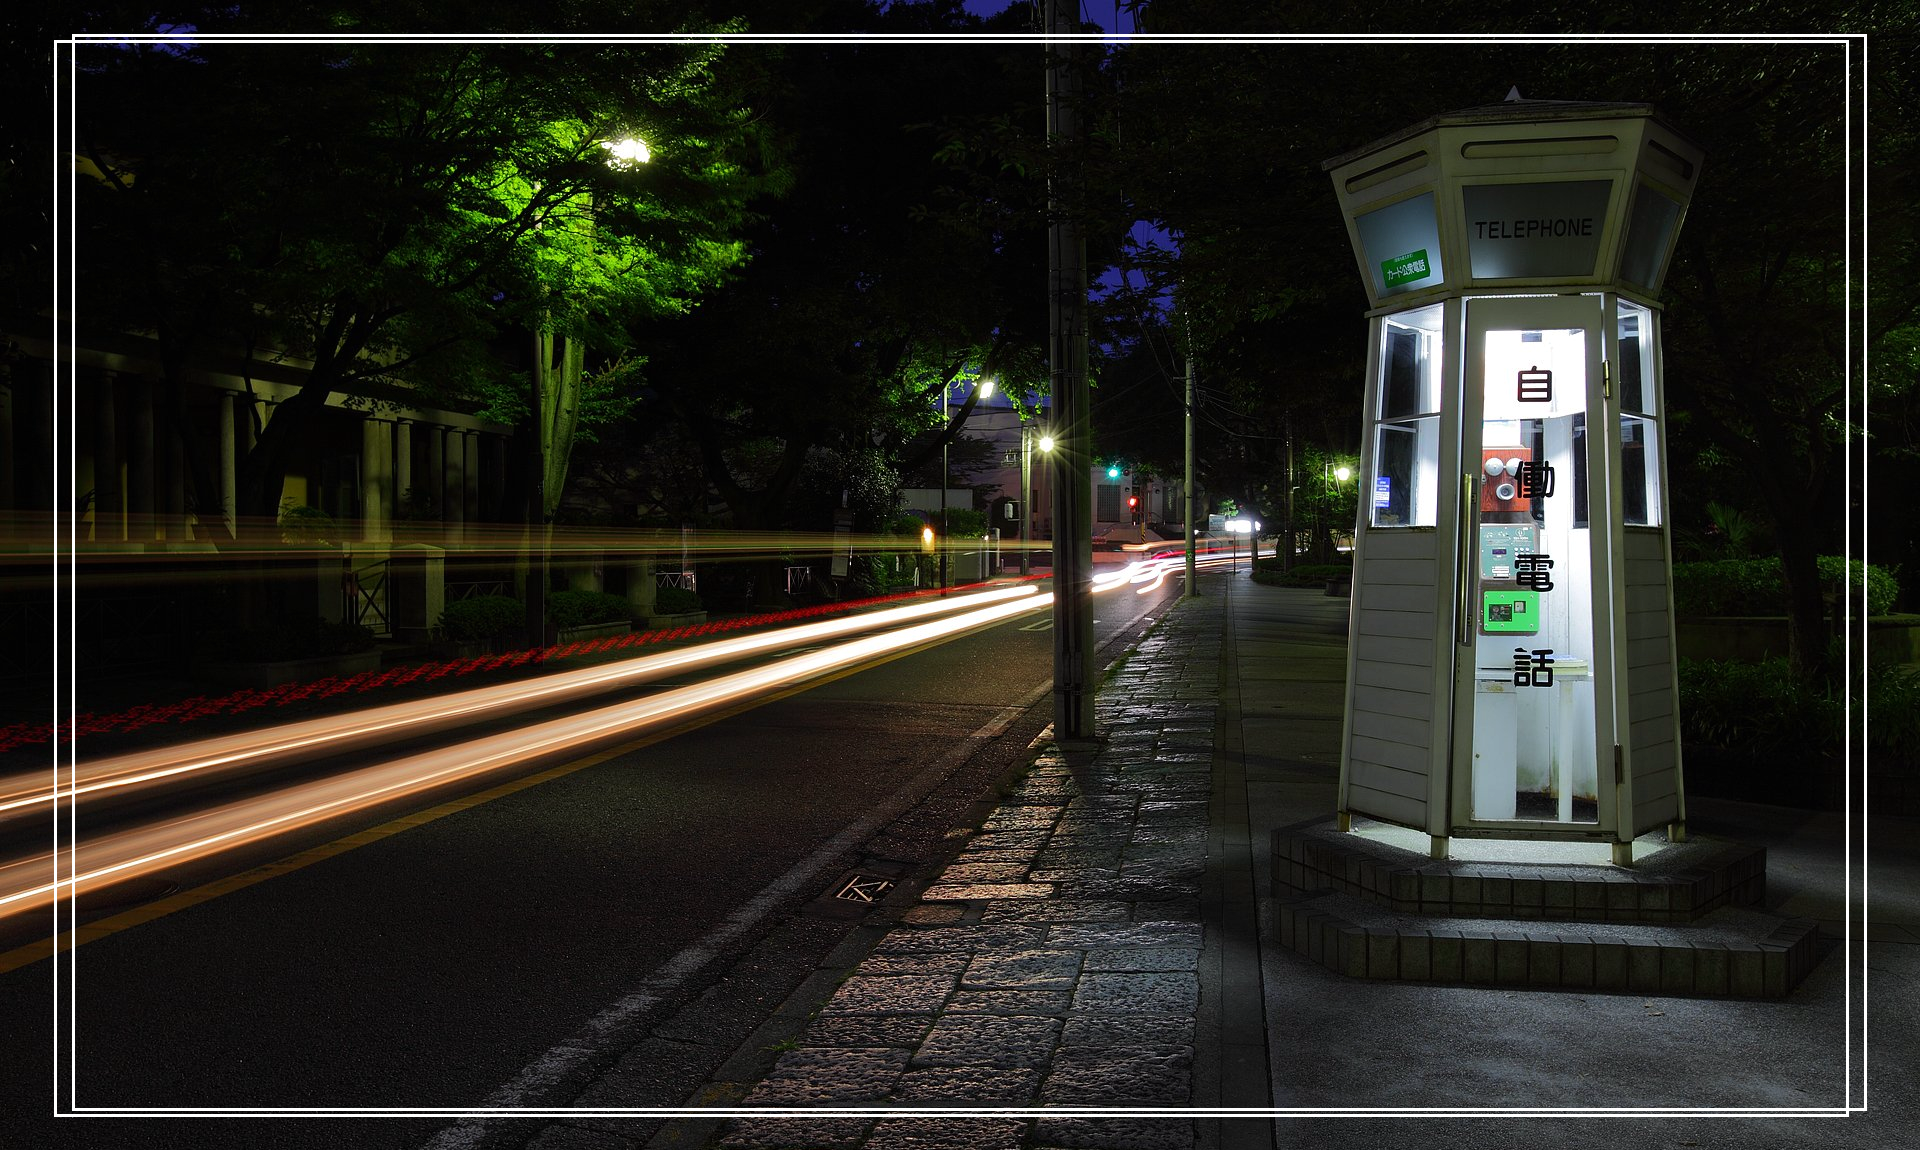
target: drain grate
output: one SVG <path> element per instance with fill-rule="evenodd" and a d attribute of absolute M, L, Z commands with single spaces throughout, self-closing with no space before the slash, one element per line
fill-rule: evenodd
<path fill-rule="evenodd" d="M 835 893 L 834 898 L 842 900 L 861 903 L 875 903 L 897 884 L 894 880 L 875 876 L 859 875 L 851 876 Z"/>

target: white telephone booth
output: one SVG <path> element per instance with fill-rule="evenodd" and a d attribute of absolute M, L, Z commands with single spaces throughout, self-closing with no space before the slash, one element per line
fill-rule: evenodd
<path fill-rule="evenodd" d="M 1678 723 L 1658 295 L 1703 156 L 1647 105 L 1512 101 L 1438 116 L 1327 163 L 1372 302 L 1339 807 L 1343 827 L 1356 814 L 1425 831 L 1442 858 L 1450 836 L 1611 841 L 1616 862 L 1630 862 L 1632 839 L 1663 824 L 1685 833 Z"/>

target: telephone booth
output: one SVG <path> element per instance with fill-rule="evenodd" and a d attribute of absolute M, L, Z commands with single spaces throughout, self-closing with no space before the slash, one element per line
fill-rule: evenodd
<path fill-rule="evenodd" d="M 1703 154 L 1646 105 L 1510 101 L 1438 116 L 1327 163 L 1372 303 L 1338 813 L 1343 828 L 1357 814 L 1427 832 L 1435 857 L 1446 857 L 1449 837 L 1610 841 L 1615 862 L 1630 864 L 1634 837 L 1664 825 L 1684 835 L 1658 297 Z"/>

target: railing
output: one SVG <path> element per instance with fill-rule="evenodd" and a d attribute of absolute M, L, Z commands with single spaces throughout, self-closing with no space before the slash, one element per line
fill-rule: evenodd
<path fill-rule="evenodd" d="M 344 614 L 349 621 L 367 627 L 377 636 L 391 636 L 392 629 L 386 608 L 386 591 L 389 573 L 387 560 L 349 571 L 342 576 L 343 585 Z"/>
<path fill-rule="evenodd" d="M 813 572 L 810 566 L 790 566 L 785 568 L 786 576 L 786 593 L 790 596 L 796 595 L 812 586 L 813 580 Z"/>
<path fill-rule="evenodd" d="M 693 571 L 656 571 L 655 576 L 657 588 L 676 588 L 697 593 L 697 573 Z"/>
<path fill-rule="evenodd" d="M 444 601 L 454 601 L 486 596 L 504 596 L 506 592 L 506 581 L 498 579 L 460 582 L 449 581 L 444 584 L 443 591 Z"/>

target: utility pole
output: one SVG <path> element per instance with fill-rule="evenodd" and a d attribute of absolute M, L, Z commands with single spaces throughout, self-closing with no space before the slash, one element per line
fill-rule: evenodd
<path fill-rule="evenodd" d="M 1079 80 L 1073 66 L 1076 49 L 1071 40 L 1050 38 L 1073 35 L 1077 30 L 1078 3 L 1048 0 L 1047 136 L 1055 156 L 1048 187 L 1050 378 L 1054 404 L 1056 448 L 1053 453 L 1054 735 L 1057 740 L 1095 739 L 1091 547 L 1092 499 L 1086 316 L 1087 283 L 1083 232 L 1074 216 L 1067 172 L 1080 136 Z"/>
<path fill-rule="evenodd" d="M 1185 465 L 1184 487 L 1185 495 L 1185 583 L 1183 598 L 1197 598 L 1195 505 L 1195 370 L 1190 317 L 1187 322 L 1188 340 L 1185 379 L 1185 426 L 1184 431 Z"/>

